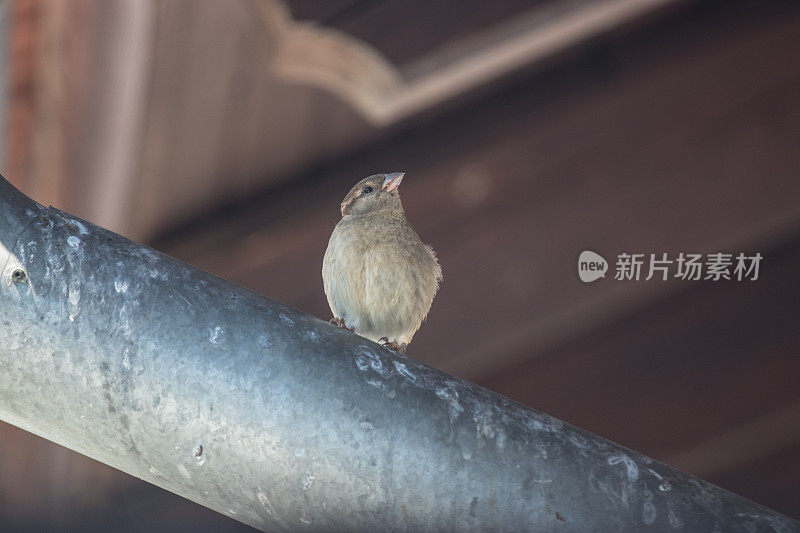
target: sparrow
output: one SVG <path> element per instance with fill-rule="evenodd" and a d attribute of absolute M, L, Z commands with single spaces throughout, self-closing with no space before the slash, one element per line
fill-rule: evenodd
<path fill-rule="evenodd" d="M 376 174 L 363 179 L 352 188 L 341 203 L 341 219 L 334 228 L 323 259 L 322 274 L 324 289 L 333 316 L 332 323 L 383 345 L 402 354 L 428 314 L 442 278 L 442 272 L 433 249 L 422 242 L 406 218 L 398 190 L 405 173 L 396 173 Z"/>

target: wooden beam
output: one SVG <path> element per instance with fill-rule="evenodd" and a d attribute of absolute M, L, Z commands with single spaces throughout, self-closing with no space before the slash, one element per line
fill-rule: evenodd
<path fill-rule="evenodd" d="M 425 111 L 496 81 L 522 68 L 528 68 L 589 39 L 663 7 L 678 0 L 648 0 L 633 2 L 626 0 L 602 0 L 594 2 L 547 2 L 522 15 L 487 29 L 459 44 L 457 51 L 452 45 L 445 51 L 424 56 L 405 68 L 404 74 L 369 47 L 340 32 L 323 27 L 295 24 L 285 17 L 277 17 L 272 5 L 261 3 L 270 33 L 277 36 L 278 51 L 273 63 L 278 76 L 288 82 L 314 85 L 332 92 L 351 104 L 375 127 L 384 127 Z"/>

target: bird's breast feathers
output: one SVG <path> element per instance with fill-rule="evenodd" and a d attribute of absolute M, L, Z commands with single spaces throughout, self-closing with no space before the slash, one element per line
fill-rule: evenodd
<path fill-rule="evenodd" d="M 397 338 L 402 342 L 408 342 L 419 327 L 430 307 L 441 277 L 441 272 L 432 250 L 421 242 L 411 228 L 398 228 L 391 233 L 380 235 L 366 227 L 358 228 L 344 220 L 334 229 L 323 262 L 323 277 L 325 292 L 334 315 L 343 319 L 359 333 L 374 340 L 384 336 Z"/>

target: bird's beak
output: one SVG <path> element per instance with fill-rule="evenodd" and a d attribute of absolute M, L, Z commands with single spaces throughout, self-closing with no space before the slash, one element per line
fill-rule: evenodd
<path fill-rule="evenodd" d="M 392 192 L 398 188 L 405 174 L 404 172 L 396 172 L 394 173 L 385 174 L 385 178 L 382 187 L 383 191 Z"/>

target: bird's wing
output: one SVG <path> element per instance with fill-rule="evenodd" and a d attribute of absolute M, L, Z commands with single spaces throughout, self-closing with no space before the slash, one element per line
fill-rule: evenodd
<path fill-rule="evenodd" d="M 430 258 L 424 246 L 419 243 L 400 245 L 394 241 L 372 245 L 365 255 L 365 291 L 366 307 L 369 311 L 370 321 L 382 335 L 405 343 L 410 341 L 427 314 L 434 296 L 438 272 L 431 271 Z"/>

